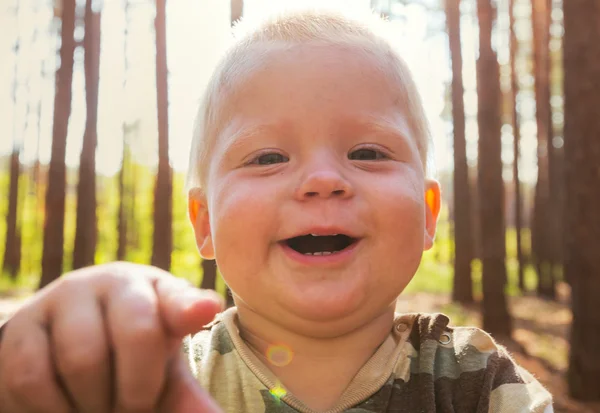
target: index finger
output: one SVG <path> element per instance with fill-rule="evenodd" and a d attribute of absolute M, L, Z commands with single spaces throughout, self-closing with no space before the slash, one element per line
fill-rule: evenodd
<path fill-rule="evenodd" d="M 223 413 L 223 411 L 212 398 L 197 382 L 193 376 L 184 358 L 179 355 L 170 365 L 167 374 L 167 380 L 164 392 L 158 410 L 159 413 Z"/>
<path fill-rule="evenodd" d="M 201 290 L 179 280 L 165 279 L 158 279 L 155 286 L 156 292 L 158 299 L 161 316 L 167 330 L 175 338 L 180 339 L 189 334 L 195 333 L 201 330 L 204 326 L 212 321 L 217 313 L 223 309 L 223 300 L 215 291 L 209 290 Z"/>

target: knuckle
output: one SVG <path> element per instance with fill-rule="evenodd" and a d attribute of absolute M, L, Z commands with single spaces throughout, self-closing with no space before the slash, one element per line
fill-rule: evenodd
<path fill-rule="evenodd" d="M 126 272 L 127 272 L 125 264 L 120 262 L 110 263 L 103 265 L 97 269 L 93 276 L 97 280 L 105 283 L 109 285 L 121 284 L 124 280 Z"/>
<path fill-rule="evenodd" d="M 62 291 L 67 293 L 71 292 L 77 288 L 81 283 L 81 276 L 77 274 L 66 274 L 60 281 L 60 282 L 59 286 Z"/>
<path fill-rule="evenodd" d="M 67 273 L 57 281 L 57 285 L 55 289 L 56 292 L 61 294 L 61 296 L 68 296 L 73 294 L 77 294 L 81 289 L 83 287 L 88 285 L 89 276 L 81 270 L 83 272 L 77 272 Z"/>
<path fill-rule="evenodd" d="M 125 343 L 135 345 L 142 345 L 149 342 L 154 342 L 160 338 L 162 334 L 162 329 L 156 317 L 146 315 L 142 315 L 134 318 L 126 330 L 122 332 L 122 339 Z"/>
<path fill-rule="evenodd" d="M 100 279 L 110 290 L 116 291 L 113 289 L 121 289 L 125 286 L 129 286 L 133 283 L 150 283 L 156 276 L 156 271 L 151 267 L 128 262 L 111 262 L 113 263 L 104 264 L 94 276 Z"/>
<path fill-rule="evenodd" d="M 135 268 L 134 264 L 122 261 L 117 261 L 109 263 L 102 265 L 99 269 L 99 273 L 105 275 L 110 275 L 119 276 L 127 272 L 127 271 L 131 271 Z"/>
<path fill-rule="evenodd" d="M 132 265 L 124 262 L 113 262 L 84 268 L 68 273 L 66 277 L 61 277 L 64 283 L 69 283 L 72 285 L 78 286 L 82 283 L 88 284 L 91 282 L 97 284 L 119 284 L 123 282 L 126 277 L 126 275 L 132 271 Z"/>

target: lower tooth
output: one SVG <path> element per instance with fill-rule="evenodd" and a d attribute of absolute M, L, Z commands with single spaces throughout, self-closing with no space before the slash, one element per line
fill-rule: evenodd
<path fill-rule="evenodd" d="M 323 255 L 323 252 L 314 252 L 313 255 L 315 256 L 319 256 Z"/>
<path fill-rule="evenodd" d="M 323 255 L 331 255 L 332 253 L 328 251 L 326 251 L 321 254 Z"/>

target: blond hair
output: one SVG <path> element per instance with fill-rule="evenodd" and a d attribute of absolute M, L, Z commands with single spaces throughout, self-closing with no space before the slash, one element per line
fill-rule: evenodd
<path fill-rule="evenodd" d="M 354 16 L 337 11 L 302 10 L 280 13 L 260 20 L 244 19 L 234 26 L 232 42 L 209 80 L 196 120 L 192 141 L 187 181 L 188 189 L 206 187 L 209 158 L 225 118 L 223 111 L 225 97 L 234 92 L 236 83 L 243 79 L 260 65 L 263 54 L 253 46 L 262 45 L 292 46 L 299 43 L 314 42 L 322 45 L 343 46 L 350 46 L 371 54 L 375 53 L 380 56 L 380 63 L 394 76 L 400 92 L 399 100 L 404 104 L 408 126 L 416 139 L 424 169 L 427 170 L 427 162 L 430 131 L 421 98 L 409 69 L 405 62 L 395 50 L 387 22 L 377 15 L 370 13 Z M 265 47 L 261 50 L 265 52 L 269 49 Z"/>

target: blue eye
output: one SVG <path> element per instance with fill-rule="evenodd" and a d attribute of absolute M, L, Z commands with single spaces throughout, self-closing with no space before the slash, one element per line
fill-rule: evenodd
<path fill-rule="evenodd" d="M 367 161 L 387 159 L 388 158 L 384 153 L 380 151 L 375 149 L 365 148 L 361 148 L 349 153 L 348 158 L 351 160 Z"/>
<path fill-rule="evenodd" d="M 259 165 L 270 165 L 280 163 L 284 163 L 289 161 L 289 158 L 279 153 L 274 152 L 270 153 L 267 153 L 259 156 L 254 159 L 250 164 Z"/>

